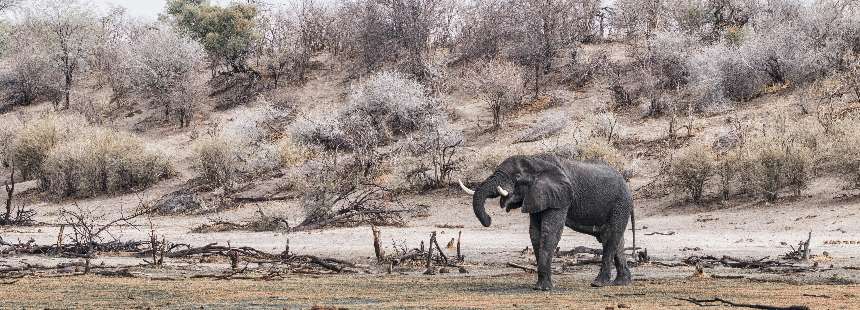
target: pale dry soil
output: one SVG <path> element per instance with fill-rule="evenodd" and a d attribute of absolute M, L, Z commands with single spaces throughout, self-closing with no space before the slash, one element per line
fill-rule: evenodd
<path fill-rule="evenodd" d="M 666 276 L 640 279 L 631 287 L 590 288 L 585 274 L 569 274 L 556 276 L 557 288 L 551 292 L 536 292 L 529 288 L 533 275 L 521 273 L 491 275 L 378 275 L 292 276 L 276 281 L 230 280 L 194 280 L 170 281 L 134 278 L 112 278 L 85 276 L 57 278 L 25 278 L 14 284 L 0 286 L 0 293 L 5 301 L 1 308 L 69 308 L 92 309 L 96 308 L 251 309 L 305 309 L 315 306 L 346 308 L 439 308 L 461 309 L 468 308 L 498 309 L 502 308 L 593 309 L 702 309 L 690 303 L 675 298 L 710 298 L 716 296 L 738 303 L 757 303 L 781 306 L 806 305 L 814 309 L 857 309 L 860 298 L 860 285 L 799 285 L 780 282 L 755 282 L 747 280 L 692 279 L 678 276 Z"/>

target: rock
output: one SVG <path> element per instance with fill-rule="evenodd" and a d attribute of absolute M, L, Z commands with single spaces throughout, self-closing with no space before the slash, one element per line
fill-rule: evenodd
<path fill-rule="evenodd" d="M 448 268 L 444 267 L 443 267 L 439 269 L 439 273 L 442 274 L 446 274 L 451 272 Z"/>
<path fill-rule="evenodd" d="M 459 273 L 463 274 L 468 273 L 470 272 L 466 269 L 467 268 L 461 266 L 460 268 L 459 266 Z"/>
<path fill-rule="evenodd" d="M 154 206 L 158 214 L 181 214 L 190 213 L 199 210 L 202 205 L 195 195 L 184 190 L 181 190 L 165 195 L 155 202 Z"/>
<path fill-rule="evenodd" d="M 437 274 L 437 268 L 432 266 L 431 267 L 427 269 L 424 273 L 426 275 L 433 275 Z"/>

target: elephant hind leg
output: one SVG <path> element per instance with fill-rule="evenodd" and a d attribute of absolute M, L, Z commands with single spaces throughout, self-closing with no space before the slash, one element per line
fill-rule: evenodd
<path fill-rule="evenodd" d="M 603 244 L 603 252 L 601 269 L 596 279 L 592 282 L 592 286 L 623 285 L 629 284 L 631 280 L 631 276 L 624 257 L 624 236 L 629 216 L 629 210 L 619 206 L 614 209 L 608 224 L 605 225 L 600 237 L 598 239 Z M 616 280 L 611 283 L 611 270 L 614 264 L 617 274 Z"/>
<path fill-rule="evenodd" d="M 591 286 L 596 287 L 601 287 L 611 285 L 611 276 L 612 264 L 616 251 L 617 243 L 613 242 L 615 238 L 613 231 L 610 227 L 606 227 L 601 235 L 597 238 L 603 244 L 601 267 L 597 277 L 592 281 Z"/>
<path fill-rule="evenodd" d="M 619 205 L 618 211 L 612 221 L 612 228 L 614 240 L 609 240 L 617 245 L 614 257 L 615 266 L 617 274 L 615 279 L 612 284 L 615 285 L 629 285 L 632 281 L 632 276 L 628 267 L 626 258 L 624 252 L 624 235 L 626 231 L 627 221 L 629 217 L 630 208 L 625 208 Z"/>
<path fill-rule="evenodd" d="M 620 244 L 614 256 L 615 267 L 617 274 L 615 279 L 612 283 L 612 285 L 618 285 L 622 286 L 632 284 L 632 276 L 627 264 L 627 260 L 624 253 L 624 241 L 622 237 L 620 243 Z"/>

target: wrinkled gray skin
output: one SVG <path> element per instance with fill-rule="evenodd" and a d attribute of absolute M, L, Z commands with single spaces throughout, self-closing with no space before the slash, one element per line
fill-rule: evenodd
<path fill-rule="evenodd" d="M 633 281 L 623 253 L 625 229 L 633 208 L 632 199 L 625 180 L 618 172 L 602 163 L 585 162 L 564 160 L 551 155 L 512 156 L 500 164 L 493 175 L 489 177 L 476 188 L 473 197 L 473 207 L 475 215 L 486 228 L 492 224 L 484 206 L 486 199 L 500 197 L 498 185 L 510 194 L 500 198 L 500 206 L 508 211 L 519 208 L 530 216 L 530 237 L 538 265 L 538 278 L 535 290 L 552 290 L 551 263 L 565 225 L 578 232 L 594 236 L 603 246 L 601 270 L 591 286 L 628 285 Z M 613 262 L 617 273 L 615 280 L 610 280 Z"/>

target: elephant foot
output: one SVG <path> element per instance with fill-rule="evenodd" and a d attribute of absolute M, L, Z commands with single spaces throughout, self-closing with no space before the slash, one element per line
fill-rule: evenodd
<path fill-rule="evenodd" d="M 592 287 L 602 287 L 609 286 L 611 283 L 609 277 L 604 277 L 598 276 L 591 284 Z"/>
<path fill-rule="evenodd" d="M 543 291 L 551 291 L 553 288 L 553 286 L 551 282 L 549 281 L 539 281 L 533 288 L 534 290 Z"/>
<path fill-rule="evenodd" d="M 632 284 L 632 280 L 630 276 L 618 276 L 620 277 L 616 277 L 616 278 L 612 283 L 613 286 L 626 286 Z"/>

